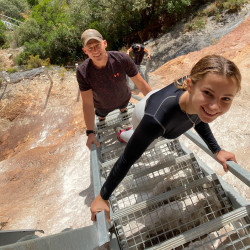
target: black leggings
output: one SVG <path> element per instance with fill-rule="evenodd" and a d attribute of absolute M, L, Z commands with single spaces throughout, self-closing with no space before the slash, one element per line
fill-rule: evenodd
<path fill-rule="evenodd" d="M 145 151 L 150 144 L 158 137 L 163 135 L 163 130 L 161 126 L 151 117 L 145 114 L 140 123 L 134 132 L 127 145 L 123 154 L 119 158 L 112 169 L 106 181 L 102 187 L 101 192 L 100 191 L 101 196 L 104 200 L 108 200 L 110 196 L 114 190 L 124 178 L 128 172 L 130 168 L 140 157 Z"/>

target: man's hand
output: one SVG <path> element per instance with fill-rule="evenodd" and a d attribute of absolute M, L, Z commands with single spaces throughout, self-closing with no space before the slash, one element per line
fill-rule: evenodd
<path fill-rule="evenodd" d="M 235 161 L 233 162 L 237 163 L 235 156 L 233 153 L 222 150 L 218 152 L 216 156 L 217 160 L 223 165 L 223 168 L 225 172 L 228 172 L 228 168 L 226 162 L 227 161 Z"/>
<path fill-rule="evenodd" d="M 143 94 L 145 96 L 151 91 L 152 91 L 151 87 L 148 84 L 142 77 L 139 72 L 138 72 L 136 76 L 132 77 L 131 78 L 131 79 L 137 87 Z"/>
<path fill-rule="evenodd" d="M 89 149 L 90 151 L 91 149 L 91 144 L 95 144 L 97 148 L 98 146 L 99 148 L 99 144 L 96 138 L 94 133 L 92 133 L 88 135 L 88 137 L 86 145 Z"/>
<path fill-rule="evenodd" d="M 90 209 L 91 213 L 91 219 L 92 221 L 96 221 L 96 214 L 99 212 L 104 211 L 106 216 L 107 221 L 110 223 L 110 209 L 108 200 L 103 200 L 100 194 L 94 199 L 94 200 L 91 205 Z"/>

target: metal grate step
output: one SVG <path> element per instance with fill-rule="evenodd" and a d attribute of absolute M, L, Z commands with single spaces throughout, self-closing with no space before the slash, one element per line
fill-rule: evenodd
<path fill-rule="evenodd" d="M 225 229 L 225 235 L 224 233 L 221 237 L 217 237 L 216 239 L 222 239 L 227 236 L 231 236 L 229 237 L 231 242 L 225 242 L 224 247 L 231 247 L 231 249 L 247 249 L 246 247 L 250 248 L 250 224 L 243 223 L 239 223 L 243 218 L 247 217 L 250 213 L 250 205 L 248 206 L 239 208 L 222 216 L 190 230 L 186 232 L 181 235 L 167 241 L 157 246 L 149 249 L 151 250 L 155 249 L 160 250 L 167 250 L 173 249 L 185 244 L 185 243 L 190 242 L 204 235 L 208 235 L 211 232 L 217 231 L 224 227 L 225 228 L 230 224 L 233 225 L 234 221 L 239 225 L 237 229 L 237 225 L 232 233 L 228 233 Z M 233 239 L 232 234 L 237 232 L 236 238 L 235 236 Z M 234 248 L 234 244 L 238 245 L 238 247 Z M 209 241 L 212 242 L 212 240 Z"/>
<path fill-rule="evenodd" d="M 167 140 L 161 137 L 155 144 L 151 145 L 133 165 L 126 176 L 110 197 L 110 205 L 113 213 L 112 224 L 121 249 L 242 249 L 246 249 L 250 246 L 249 237 L 249 218 L 245 219 L 249 214 L 249 206 L 235 210 L 222 187 L 216 174 L 207 175 L 203 170 L 192 153 L 186 154 L 178 140 Z M 128 126 L 130 119 L 122 120 L 118 110 L 110 119 L 106 119 L 106 125 L 98 130 L 99 137 L 101 144 L 100 150 L 99 169 L 103 178 L 107 177 L 117 159 L 123 151 L 126 145 L 117 141 L 114 129 L 116 125 Z"/>

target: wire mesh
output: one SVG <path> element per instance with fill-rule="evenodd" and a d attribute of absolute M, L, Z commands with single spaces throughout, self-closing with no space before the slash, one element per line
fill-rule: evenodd
<path fill-rule="evenodd" d="M 232 207 L 230 203 L 217 180 L 216 180 L 182 192 L 178 195 L 166 198 L 166 199 L 156 203 L 147 205 L 142 209 L 118 217 L 115 221 L 115 226 L 118 238 L 120 242 L 122 249 L 144 249 L 152 247 L 162 242 L 166 241 L 191 229 L 221 216 L 226 213 L 232 211 Z M 204 247 L 204 245 L 208 245 L 212 247 L 214 244 L 217 248 L 220 244 L 225 241 L 225 238 L 239 230 L 237 234 L 242 236 L 235 240 L 229 237 L 232 241 L 227 243 L 230 247 L 235 244 L 244 246 L 249 243 L 249 228 L 247 229 L 246 222 L 242 220 L 240 224 L 245 226 L 239 226 L 238 229 L 230 227 L 225 227 L 217 231 L 194 240 L 176 249 L 182 249 L 194 245 Z M 222 234 L 226 230 L 228 230 L 227 235 Z M 205 249 L 214 249 L 212 248 L 204 248 Z"/>
<path fill-rule="evenodd" d="M 110 203 L 113 213 L 113 219 L 114 227 L 121 249 L 157 249 L 157 246 L 184 233 L 233 211 L 233 207 L 215 174 L 210 178 L 207 177 L 193 155 L 187 155 L 183 150 L 178 139 L 172 140 L 167 140 L 159 137 L 158 141 L 149 147 L 130 169 L 126 176 L 110 197 Z M 216 231 L 203 233 L 205 234 L 198 237 L 194 235 L 192 240 L 180 245 L 173 249 L 248 249 L 250 245 L 249 238 L 249 220 L 241 219 L 220 227 Z M 132 112 L 128 112 L 128 119 L 124 120 L 120 117 L 107 122 L 104 128 L 100 128 L 98 134 L 101 144 L 101 152 L 100 156 L 101 168 L 101 173 L 105 180 L 116 161 L 125 148 L 126 144 L 118 142 L 114 128 L 118 125 L 121 126 L 129 126 Z"/>
<path fill-rule="evenodd" d="M 173 144 L 177 149 L 179 144 L 175 139 L 174 141 L 162 140 L 159 144 L 152 148 L 147 150 L 137 162 L 132 166 L 127 175 L 120 185 L 116 189 L 111 197 L 113 206 L 116 211 L 132 205 L 159 194 L 169 191 L 178 186 L 184 185 L 205 176 L 204 174 L 195 160 L 189 156 L 176 162 L 174 155 L 171 150 L 173 150 Z M 103 175 L 106 179 L 116 160 L 113 160 L 102 169 Z"/>
<path fill-rule="evenodd" d="M 246 223 L 246 221 L 244 218 L 232 223 L 230 223 L 222 227 L 216 231 L 202 236 L 195 239 L 187 243 L 176 248 L 176 250 L 183 249 L 191 250 L 192 249 L 202 250 L 213 249 L 219 250 L 224 249 L 229 250 L 250 249 L 250 224 Z"/>

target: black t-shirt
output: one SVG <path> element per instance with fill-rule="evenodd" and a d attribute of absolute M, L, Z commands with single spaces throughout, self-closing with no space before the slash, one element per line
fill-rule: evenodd
<path fill-rule="evenodd" d="M 127 104 L 131 96 L 131 92 L 126 82 L 126 74 L 130 77 L 137 75 L 138 71 L 135 64 L 132 60 L 127 54 L 119 52 L 113 51 L 107 52 L 108 56 L 108 61 L 105 67 L 100 69 L 97 69 L 90 58 L 86 59 L 77 69 L 77 73 L 76 74 L 79 87 L 81 91 L 86 91 L 90 89 L 93 91 L 94 104 L 95 108 L 105 110 L 110 110 L 115 109 Z"/>

